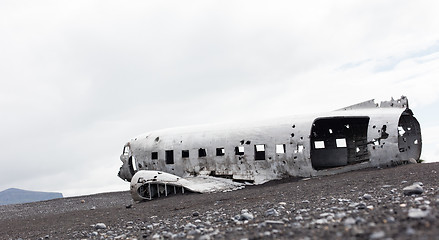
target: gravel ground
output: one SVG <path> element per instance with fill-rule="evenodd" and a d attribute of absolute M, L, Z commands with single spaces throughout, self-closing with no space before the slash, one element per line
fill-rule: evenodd
<path fill-rule="evenodd" d="M 384 169 L 371 169 L 312 179 L 284 179 L 257 186 L 250 186 L 238 191 L 208 194 L 193 194 L 177 195 L 162 199 L 133 204 L 129 192 L 118 192 L 52 200 L 34 203 L 0 206 L 0 239 L 7 239 L 187 239 L 372 239 L 439 239 L 439 163 L 407 165 Z"/>

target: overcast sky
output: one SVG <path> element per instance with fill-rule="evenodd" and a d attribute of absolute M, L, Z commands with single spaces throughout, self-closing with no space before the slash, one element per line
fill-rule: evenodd
<path fill-rule="evenodd" d="M 42 191 L 57 191 L 69 196 L 129 189 L 129 185 L 117 177 L 123 145 L 133 137 L 150 130 L 188 125 L 291 115 L 332 110 L 374 98 L 380 101 L 407 95 L 410 105 L 421 124 L 423 137 L 423 158 L 430 162 L 439 160 L 439 27 L 438 1 L 205 1 L 9 1 L 2 0 L 0 4 L 0 126 L 0 191 L 12 187 Z"/>

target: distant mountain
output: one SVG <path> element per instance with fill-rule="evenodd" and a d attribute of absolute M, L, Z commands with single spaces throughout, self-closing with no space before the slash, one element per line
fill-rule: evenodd
<path fill-rule="evenodd" d="M 62 193 L 51 192 L 47 192 L 31 191 L 14 188 L 10 188 L 1 192 L 0 193 L 0 205 L 23 203 L 33 202 L 47 200 L 58 198 L 63 198 L 63 197 Z"/>

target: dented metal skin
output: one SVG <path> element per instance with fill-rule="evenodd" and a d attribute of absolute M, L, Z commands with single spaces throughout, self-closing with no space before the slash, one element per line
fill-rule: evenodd
<path fill-rule="evenodd" d="M 297 177 L 309 177 L 334 174 L 363 168 L 398 165 L 414 159 L 419 161 L 422 145 L 420 125 L 409 108 L 407 98 L 403 96 L 399 99 L 387 101 L 377 104 L 372 100 L 327 113 L 279 118 L 274 120 L 243 124 L 209 125 L 160 130 L 141 135 L 125 144 L 123 152 L 120 158 L 123 163 L 118 176 L 127 181 L 131 181 L 131 189 L 134 199 L 151 199 L 147 196 L 139 196 L 138 189 L 145 185 L 145 177 L 158 171 L 173 175 L 173 179 L 181 178 L 210 176 L 260 184 L 270 180 L 292 176 Z M 142 182 L 136 175 L 144 175 Z"/>

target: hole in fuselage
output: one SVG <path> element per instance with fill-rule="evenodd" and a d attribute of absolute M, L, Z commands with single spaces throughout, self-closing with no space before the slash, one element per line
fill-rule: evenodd
<path fill-rule="evenodd" d="M 312 126 L 311 133 L 311 160 L 313 168 L 318 170 L 348 165 L 370 160 L 369 159 L 369 153 L 367 150 L 367 130 L 369 122 L 369 117 L 336 117 L 332 118 L 320 118 L 315 120 Z M 360 151 L 360 149 L 364 149 L 367 151 Z"/>
<path fill-rule="evenodd" d="M 399 120 L 398 127 L 398 147 L 400 152 L 400 156 L 401 160 L 408 160 L 412 158 L 416 160 L 419 160 L 421 154 L 422 144 L 421 135 L 421 131 L 419 123 L 411 114 L 405 112 L 401 116 Z"/>

